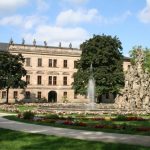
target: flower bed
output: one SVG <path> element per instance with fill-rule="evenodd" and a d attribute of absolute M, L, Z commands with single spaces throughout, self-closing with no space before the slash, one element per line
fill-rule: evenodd
<path fill-rule="evenodd" d="M 141 117 L 139 117 L 133 116 L 135 117 L 128 117 L 127 116 L 126 121 L 144 121 L 147 120 Z"/>
<path fill-rule="evenodd" d="M 141 118 L 143 117 L 133 116 L 127 116 L 123 115 L 119 115 L 115 118 L 112 119 L 115 121 L 145 121 L 147 119 Z"/>
<path fill-rule="evenodd" d="M 146 132 L 150 132 L 150 127 L 137 127 L 136 129 L 137 131 L 141 131 L 144 132 L 142 131 Z"/>
<path fill-rule="evenodd" d="M 111 114 L 107 115 L 103 115 L 99 112 L 95 112 L 85 111 L 84 112 L 80 111 L 75 112 L 73 111 L 63 111 L 55 110 L 49 111 L 42 109 L 38 109 L 39 106 L 44 105 L 49 106 L 49 104 L 34 104 L 29 104 L 21 105 L 17 104 L 13 105 L 8 105 L 6 104 L 0 105 L 0 110 L 6 111 L 9 112 L 13 112 L 18 113 L 18 118 L 22 119 L 23 118 L 32 122 L 42 123 L 54 125 L 59 126 L 67 126 L 70 128 L 77 128 L 77 129 L 81 127 L 81 129 L 100 129 L 123 131 L 134 131 L 147 133 L 150 132 L 150 127 L 146 127 L 148 126 L 142 122 L 149 121 L 150 121 L 150 117 L 144 118 L 137 115 L 114 115 L 112 116 Z M 19 108 L 24 108 L 25 106 L 25 112 L 27 111 L 30 113 L 27 113 L 27 117 L 24 117 L 24 111 L 20 112 Z M 123 122 L 125 123 L 123 125 L 122 121 Z M 30 108 L 30 110 L 26 109 Z M 138 126 L 136 124 L 137 122 Z"/>
<path fill-rule="evenodd" d="M 69 116 L 64 116 L 61 114 L 47 114 L 49 115 L 41 116 L 37 116 L 36 114 L 32 120 L 33 122 L 44 123 L 50 123 L 50 124 L 55 126 L 56 125 L 61 126 L 62 124 L 64 128 L 65 124 L 67 126 L 70 128 L 75 127 L 76 129 L 82 127 L 86 129 L 97 129 L 104 130 L 102 129 L 109 130 L 124 131 L 130 131 L 135 132 L 135 131 L 139 133 L 140 132 L 144 133 L 149 132 L 150 132 L 150 127 L 146 127 L 141 125 L 140 126 L 132 125 L 128 125 L 126 122 L 126 121 L 129 122 L 133 121 L 140 122 L 147 120 L 141 117 L 133 116 L 128 117 L 124 117 L 124 123 L 119 124 L 120 123 L 120 119 L 118 124 L 116 124 L 119 121 L 116 119 L 120 118 L 120 116 L 115 118 L 107 117 L 101 117 L 83 118 L 77 118 Z M 23 115 L 23 114 L 27 114 L 25 113 L 17 115 L 20 118 L 24 118 Z M 29 118 L 30 122 L 33 114 L 31 112 L 28 114 L 31 114 L 31 118 L 29 115 L 30 120 Z"/>

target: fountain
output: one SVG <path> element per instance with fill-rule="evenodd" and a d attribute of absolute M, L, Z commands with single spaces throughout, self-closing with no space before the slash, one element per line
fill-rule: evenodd
<path fill-rule="evenodd" d="M 52 103 L 40 104 L 39 109 L 39 111 L 43 110 L 51 113 L 59 112 L 68 113 L 78 113 L 80 114 L 81 112 L 86 114 L 87 113 L 93 113 L 97 114 L 97 113 L 101 114 L 105 113 L 106 114 L 110 114 L 116 113 L 116 110 L 114 105 L 112 104 L 107 104 L 107 108 L 105 104 L 96 104 L 95 101 L 95 81 L 93 75 L 93 68 L 91 63 L 90 68 L 90 74 L 87 87 L 87 94 L 89 101 L 88 103 Z"/>
<path fill-rule="evenodd" d="M 95 81 L 93 75 L 93 68 L 91 63 L 90 70 L 90 75 L 88 83 L 88 87 L 87 92 L 88 98 L 90 101 L 88 105 L 88 109 L 92 110 L 95 109 Z"/>

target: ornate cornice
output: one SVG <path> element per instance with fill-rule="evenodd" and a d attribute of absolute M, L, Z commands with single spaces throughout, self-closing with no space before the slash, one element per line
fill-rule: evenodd
<path fill-rule="evenodd" d="M 10 45 L 9 47 L 9 51 L 12 52 L 16 53 L 29 54 L 38 54 L 43 55 L 64 56 L 73 56 L 80 57 L 80 56 L 82 52 L 80 49 L 70 48 L 66 48 L 52 47 L 36 46 L 26 45 L 22 46 L 24 45 L 19 45 L 15 44 L 17 45 Z"/>

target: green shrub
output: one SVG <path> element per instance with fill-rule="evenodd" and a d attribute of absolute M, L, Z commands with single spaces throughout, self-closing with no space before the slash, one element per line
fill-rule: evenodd
<path fill-rule="evenodd" d="M 49 114 L 44 117 L 47 119 L 59 119 L 59 116 L 56 114 Z"/>
<path fill-rule="evenodd" d="M 34 118 L 35 114 L 33 112 L 29 111 L 25 111 L 23 114 L 23 119 L 32 120 Z"/>
<path fill-rule="evenodd" d="M 63 96 L 62 99 L 63 103 L 68 103 L 69 101 L 67 98 L 67 96 Z"/>
<path fill-rule="evenodd" d="M 37 99 L 39 100 L 36 102 L 41 103 L 46 103 L 47 101 L 47 100 L 44 96 L 44 98 Z"/>
<path fill-rule="evenodd" d="M 122 124 L 122 129 L 124 129 L 124 130 L 129 128 L 127 124 L 125 123 Z"/>
<path fill-rule="evenodd" d="M 125 121 L 126 120 L 126 116 L 122 115 L 118 115 L 115 119 L 115 120 L 120 121 Z"/>

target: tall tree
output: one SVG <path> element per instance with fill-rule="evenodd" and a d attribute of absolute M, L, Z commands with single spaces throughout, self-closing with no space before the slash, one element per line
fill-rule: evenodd
<path fill-rule="evenodd" d="M 11 54 L 8 52 L 0 52 L 0 89 L 6 89 L 7 94 L 6 97 L 6 103 L 8 103 L 8 99 L 9 91 L 10 88 L 22 88 L 26 87 L 27 84 L 26 83 L 23 79 L 22 81 L 22 77 L 26 75 L 26 71 L 23 67 L 24 59 L 22 55 L 21 54 L 15 55 Z"/>
<path fill-rule="evenodd" d="M 144 62 L 144 67 L 143 65 L 144 69 L 145 69 L 149 71 L 150 73 L 150 49 L 148 48 L 142 48 L 142 46 L 134 46 L 130 52 L 129 51 L 131 59 L 131 63 L 134 64 L 134 61 L 136 57 L 136 53 L 138 49 L 142 50 L 144 53 L 145 57 Z"/>
<path fill-rule="evenodd" d="M 92 62 L 93 68 L 93 75 L 95 80 L 96 86 L 96 94 L 97 96 L 102 94 L 111 92 L 112 93 L 118 92 L 120 88 L 124 85 L 123 62 L 122 48 L 120 40 L 115 36 L 115 37 L 108 36 L 103 34 L 104 35 L 95 35 L 90 39 L 84 42 L 80 45 L 80 47 L 82 51 L 81 58 L 78 62 L 77 69 L 79 70 L 74 74 L 74 78 L 73 87 L 74 88 L 76 93 L 83 95 L 87 94 L 87 86 L 90 74 L 90 65 Z"/>

